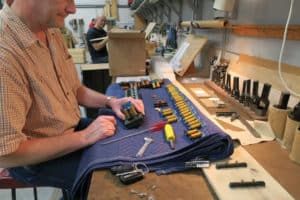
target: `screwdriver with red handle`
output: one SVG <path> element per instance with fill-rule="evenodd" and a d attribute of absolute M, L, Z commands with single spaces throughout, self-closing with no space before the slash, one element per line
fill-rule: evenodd
<path fill-rule="evenodd" d="M 141 131 L 131 134 L 127 135 L 123 137 L 117 138 L 100 144 L 104 145 L 112 143 L 126 139 L 130 137 L 131 137 L 142 134 L 146 132 L 154 132 L 159 131 L 163 129 L 167 123 L 167 121 L 161 121 L 157 122 L 153 124 L 149 127 Z"/>

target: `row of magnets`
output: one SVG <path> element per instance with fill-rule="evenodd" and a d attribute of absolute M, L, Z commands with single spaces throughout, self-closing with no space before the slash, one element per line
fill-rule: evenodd
<path fill-rule="evenodd" d="M 187 105 L 185 100 L 184 98 L 177 89 L 177 88 L 172 85 L 171 85 L 166 86 L 166 87 L 171 96 L 171 97 L 173 100 L 176 108 L 178 109 L 179 113 L 188 129 L 189 130 L 200 128 L 202 127 L 202 123 L 201 122 L 194 114 L 189 105 Z"/>

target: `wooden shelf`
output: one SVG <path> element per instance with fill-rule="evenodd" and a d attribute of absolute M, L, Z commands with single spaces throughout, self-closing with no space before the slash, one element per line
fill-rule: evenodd
<path fill-rule="evenodd" d="M 232 33 L 235 34 L 243 36 L 253 36 L 257 37 L 274 38 L 283 38 L 283 35 L 285 27 L 284 25 L 231 25 Z M 289 25 L 288 30 L 287 39 L 290 40 L 300 40 L 300 25 Z"/>
<path fill-rule="evenodd" d="M 245 117 L 248 118 L 252 120 L 260 120 L 267 121 L 267 116 L 259 116 L 254 113 L 249 107 L 245 107 L 243 104 L 239 103 L 239 101 L 232 97 L 226 92 L 212 81 L 205 81 L 204 84 L 211 89 L 219 96 L 223 99 L 229 102 L 240 112 L 243 112 L 239 114 L 243 114 L 247 116 Z"/>

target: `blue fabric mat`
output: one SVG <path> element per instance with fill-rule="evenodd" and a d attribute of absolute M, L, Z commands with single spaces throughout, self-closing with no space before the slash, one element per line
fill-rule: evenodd
<path fill-rule="evenodd" d="M 78 170 L 78 175 L 73 188 L 73 194 L 79 195 L 83 199 L 87 199 L 88 190 L 93 170 L 100 169 L 109 168 L 115 165 L 139 162 L 145 163 L 151 171 L 154 171 L 159 174 L 164 174 L 181 171 L 185 170 L 184 166 L 184 162 L 196 158 L 203 158 L 212 161 L 223 159 L 230 156 L 233 152 L 233 144 L 230 136 L 225 133 L 221 130 L 205 116 L 195 108 L 195 106 L 186 98 L 186 102 L 192 108 L 195 115 L 203 122 L 204 126 L 200 129 L 204 134 L 204 136 L 196 140 L 191 141 L 188 137 L 184 135 L 185 126 L 181 120 L 171 124 L 176 134 L 176 149 L 172 150 L 169 144 L 165 139 L 163 131 L 159 131 L 150 133 L 149 132 L 110 144 L 104 145 L 101 143 L 130 134 L 143 130 L 152 124 L 163 119 L 159 112 L 155 110 L 153 105 L 156 100 L 163 99 L 168 102 L 168 107 L 175 109 L 167 90 L 164 86 L 171 83 L 169 80 L 164 80 L 164 84 L 161 88 L 155 89 L 140 89 L 139 93 L 145 105 L 145 122 L 139 128 L 133 129 L 127 129 L 119 119 L 117 129 L 115 136 L 100 141 L 94 145 L 85 149 Z M 144 136 L 150 136 L 154 141 L 147 149 L 142 158 L 135 158 L 135 155 L 144 143 Z M 118 84 L 111 84 L 106 94 L 118 97 L 124 97 L 124 92 Z M 110 110 L 104 109 L 99 111 L 100 114 L 113 114 Z M 156 98 L 151 97 L 155 94 Z"/>

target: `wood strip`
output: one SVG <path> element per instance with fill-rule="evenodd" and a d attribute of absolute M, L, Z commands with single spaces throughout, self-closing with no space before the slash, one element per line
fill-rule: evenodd
<path fill-rule="evenodd" d="M 111 0 L 111 4 L 112 2 L 111 7 L 111 14 L 114 19 L 119 20 L 118 11 L 118 0 Z"/>
<path fill-rule="evenodd" d="M 82 71 L 97 70 L 104 70 L 109 69 L 109 64 L 107 63 L 104 63 L 100 64 L 84 64 L 80 65 L 80 67 Z"/>
<path fill-rule="evenodd" d="M 227 21 L 223 20 L 201 20 L 199 21 L 184 21 L 180 23 L 181 28 L 182 27 L 186 27 L 201 28 L 224 28 L 227 23 Z"/>
<path fill-rule="evenodd" d="M 268 38 L 283 38 L 283 35 L 285 27 L 284 25 L 232 25 L 231 27 L 233 34 L 235 34 L 245 36 L 265 37 Z M 288 27 L 288 31 L 287 38 L 289 40 L 300 40 L 300 25 L 291 25 Z"/>

